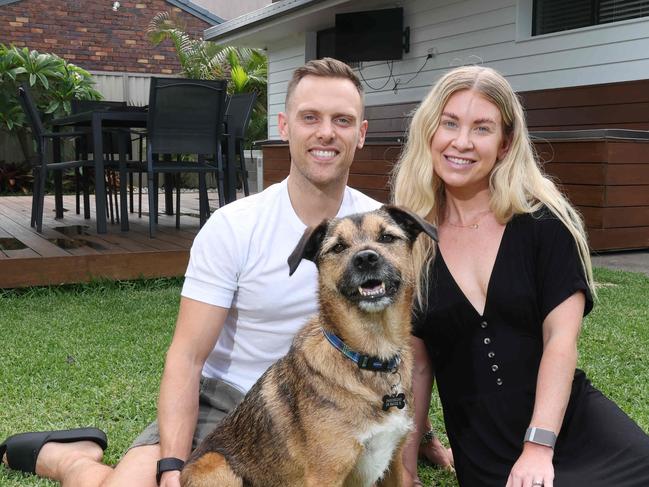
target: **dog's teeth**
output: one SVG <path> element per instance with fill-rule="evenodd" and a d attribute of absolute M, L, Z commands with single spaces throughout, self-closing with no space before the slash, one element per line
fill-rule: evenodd
<path fill-rule="evenodd" d="M 360 285 L 358 289 L 359 290 L 359 294 L 365 297 L 369 297 L 374 296 L 381 295 L 385 293 L 385 285 L 386 284 L 382 283 L 380 285 L 376 286 L 373 288 L 368 289 L 364 288 Z"/>

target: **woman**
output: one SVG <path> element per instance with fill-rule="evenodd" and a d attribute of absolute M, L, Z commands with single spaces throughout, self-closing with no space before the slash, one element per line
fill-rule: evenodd
<path fill-rule="evenodd" d="M 417 447 L 425 428 L 433 375 L 437 378 L 447 431 L 460 485 L 510 487 L 649 486 L 649 437 L 610 401 L 597 391 L 576 367 L 578 337 L 583 316 L 592 309 L 594 286 L 586 237 L 580 215 L 537 166 L 521 106 L 507 81 L 492 69 L 474 66 L 454 69 L 439 80 L 414 115 L 407 144 L 396 170 L 393 183 L 395 203 L 411 208 L 439 227 L 439 244 L 435 250 L 423 240 L 417 242 L 416 260 L 423 270 L 414 325 L 413 345 L 417 364 L 414 376 L 416 429 L 404 453 L 406 486 L 420 483 L 416 476 Z"/>

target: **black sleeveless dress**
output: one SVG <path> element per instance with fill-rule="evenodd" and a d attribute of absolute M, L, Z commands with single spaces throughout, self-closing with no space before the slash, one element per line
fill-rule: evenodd
<path fill-rule="evenodd" d="M 427 309 L 415 313 L 413 334 L 424 341 L 433 364 L 447 432 L 453 452 L 458 480 L 462 487 L 504 487 L 512 467 L 522 452 L 524 434 L 532 417 L 538 369 L 543 349 L 542 324 L 549 312 L 580 289 L 586 296 L 586 315 L 592 308 L 592 300 L 581 267 L 575 243 L 565 226 L 545 209 L 538 213 L 515 216 L 506 226 L 489 283 L 484 313 L 480 316 L 454 281 L 439 251 L 431 267 Z M 649 437 L 621 410 L 592 386 L 582 371 L 576 370 L 569 403 L 555 449 L 554 462 L 556 487 L 649 487 Z"/>

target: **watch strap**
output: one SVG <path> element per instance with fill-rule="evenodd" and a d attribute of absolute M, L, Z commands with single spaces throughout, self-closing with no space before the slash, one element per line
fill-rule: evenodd
<path fill-rule="evenodd" d="M 557 436 L 554 432 L 540 428 L 534 427 L 529 427 L 526 432 L 525 436 L 524 441 L 533 443 L 554 448 L 556 442 Z"/>
<path fill-rule="evenodd" d="M 156 484 L 160 485 L 161 476 L 165 472 L 170 471 L 181 470 L 183 467 L 185 462 L 179 458 L 171 457 L 167 457 L 165 458 L 161 458 L 157 463 Z"/>

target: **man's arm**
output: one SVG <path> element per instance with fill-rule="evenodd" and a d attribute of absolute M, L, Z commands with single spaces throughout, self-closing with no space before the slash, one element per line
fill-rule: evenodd
<path fill-rule="evenodd" d="M 223 327 L 229 309 L 208 304 L 188 298 L 181 297 L 179 313 L 173 338 L 167 354 L 160 389 L 158 405 L 158 419 L 160 434 L 161 457 L 174 457 L 186 459 L 190 453 L 192 440 L 198 418 L 198 392 L 202 368 L 205 361 L 215 345 Z"/>

